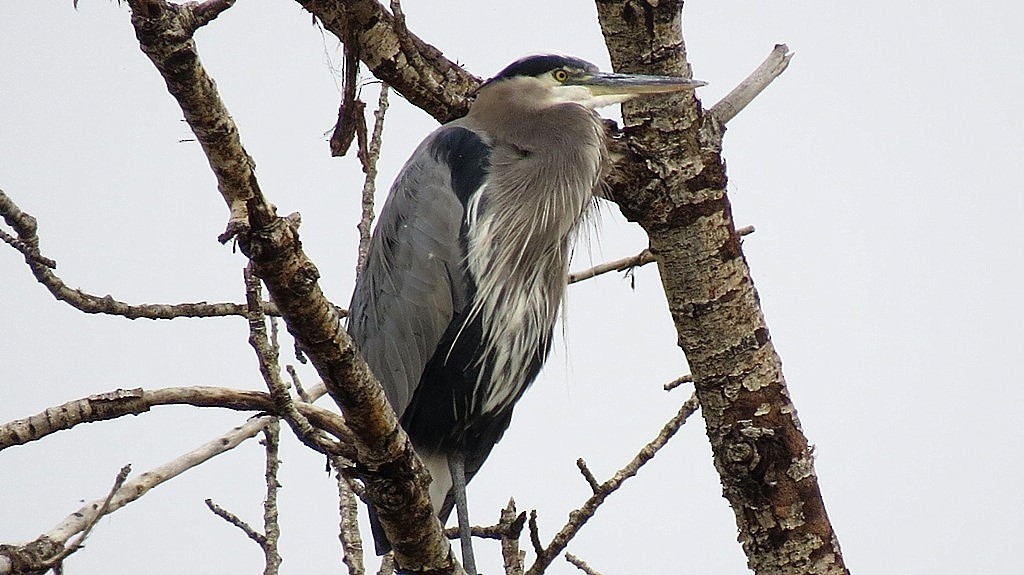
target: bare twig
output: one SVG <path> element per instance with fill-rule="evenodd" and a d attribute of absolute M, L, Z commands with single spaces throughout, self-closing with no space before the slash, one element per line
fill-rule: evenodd
<path fill-rule="evenodd" d="M 510 498 L 508 505 L 501 511 L 499 523 L 503 528 L 504 533 L 501 538 L 501 545 L 505 575 L 523 575 L 523 560 L 525 553 L 519 549 L 519 539 L 526 520 L 526 513 L 517 513 L 514 499 Z"/>
<path fill-rule="evenodd" d="M 287 363 L 286 370 L 291 380 L 292 385 L 295 389 L 296 393 L 303 402 L 311 404 L 312 400 L 309 394 L 304 388 L 298 375 L 297 371 L 293 365 Z"/>
<path fill-rule="evenodd" d="M 132 467 L 126 464 L 118 473 L 111 489 L 106 497 L 93 503 L 98 512 L 85 518 L 77 531 L 78 535 L 73 541 L 67 542 L 72 533 L 61 539 L 55 539 L 45 534 L 34 541 L 21 546 L 11 545 L 0 545 L 0 574 L 42 573 L 51 569 L 59 575 L 63 572 L 62 563 L 67 557 L 81 548 L 99 519 L 111 510 L 111 502 L 116 494 L 120 491 Z"/>
<path fill-rule="evenodd" d="M 264 428 L 264 444 L 266 456 L 265 479 L 267 488 L 264 504 L 264 541 L 261 545 L 265 558 L 265 564 L 264 575 L 278 575 L 282 559 L 278 550 L 278 543 L 280 536 L 280 527 L 278 519 L 278 513 L 277 496 L 280 485 L 278 478 L 280 463 L 279 453 L 280 441 L 280 426 L 279 419 L 275 419 Z"/>
<path fill-rule="evenodd" d="M 100 518 L 109 512 L 112 500 L 116 493 L 120 490 L 131 471 L 131 465 L 124 465 L 117 475 L 110 491 L 99 508 L 97 514 L 88 521 L 82 530 L 74 540 L 65 545 L 64 549 L 56 556 L 44 563 L 43 568 L 57 568 L 65 558 L 81 548 Z"/>
<path fill-rule="evenodd" d="M 571 553 L 566 552 L 565 559 L 587 575 L 601 575 L 600 573 L 592 568 L 584 561 Z"/>
<path fill-rule="evenodd" d="M 720 124 L 726 124 L 741 111 L 777 77 L 785 70 L 794 54 L 785 44 L 777 44 L 764 62 L 736 87 L 710 109 L 710 113 Z"/>
<path fill-rule="evenodd" d="M 208 460 L 235 447 L 244 441 L 256 435 L 273 417 L 267 416 L 251 419 L 244 424 L 158 467 L 124 482 L 113 496 L 88 503 L 70 515 L 47 533 L 39 537 L 36 541 L 47 541 L 62 545 L 76 534 L 81 532 L 100 517 L 111 513 L 138 499 L 155 487 Z"/>
<path fill-rule="evenodd" d="M 347 450 L 336 441 L 330 441 L 321 430 L 313 426 L 297 407 L 286 384 L 281 378 L 277 350 L 271 345 L 267 335 L 265 318 L 260 307 L 261 295 L 260 282 L 247 267 L 245 272 L 246 296 L 249 309 L 250 344 L 257 355 L 260 371 L 269 389 L 277 411 L 301 441 L 310 448 L 329 455 L 341 455 Z"/>
<path fill-rule="evenodd" d="M 149 390 L 138 388 L 127 390 L 121 389 L 76 400 L 51 408 L 32 416 L 0 425 L 0 450 L 34 441 L 58 431 L 69 429 L 79 424 L 107 420 L 128 415 L 137 415 L 159 405 L 191 405 L 199 407 L 217 407 L 243 411 L 258 411 L 276 413 L 276 407 L 269 393 L 213 387 L 180 387 Z M 342 416 L 334 412 L 306 403 L 299 403 L 296 408 L 319 429 L 326 430 L 346 444 L 351 445 L 352 433 Z M 323 394 L 322 388 L 318 386 L 310 392 L 315 398 Z M 349 446 L 346 458 L 355 458 L 355 449 Z"/>
<path fill-rule="evenodd" d="M 382 141 L 382 133 L 385 115 L 388 107 L 388 94 L 389 90 L 387 84 L 382 84 L 379 95 L 377 109 L 374 114 L 374 125 L 372 135 L 368 144 L 360 140 L 361 149 L 365 148 L 365 152 L 360 154 L 363 169 L 365 176 L 361 197 L 361 216 L 358 228 L 360 238 L 358 247 L 357 274 L 357 280 L 365 267 L 368 255 L 372 226 L 374 218 L 374 207 L 375 185 L 377 174 L 377 162 L 379 158 Z"/>
<path fill-rule="evenodd" d="M 574 283 L 588 279 L 603 274 L 614 271 L 625 271 L 651 263 L 657 260 L 650 250 L 645 249 L 636 255 L 629 257 L 604 263 L 582 271 L 568 274 L 568 283 Z"/>
<path fill-rule="evenodd" d="M 525 575 L 539 575 L 545 571 L 550 564 L 565 548 L 568 543 L 594 514 L 607 497 L 618 489 L 625 480 L 635 475 L 643 465 L 650 461 L 687 420 L 700 406 L 694 394 L 680 408 L 676 415 L 665 424 L 656 438 L 644 446 L 630 462 L 601 485 L 599 491 L 590 497 L 581 507 L 570 512 L 568 521 L 547 546 L 539 550 L 535 561 Z M 531 515 L 531 537 L 534 529 Z M 539 547 L 539 543 L 535 543 L 535 547 Z"/>
<path fill-rule="evenodd" d="M 78 289 L 69 288 L 63 280 L 52 271 L 57 266 L 56 262 L 40 253 L 36 219 L 22 210 L 0 189 L 0 214 L 15 231 L 17 239 L 3 233 L 5 241 L 24 254 L 26 262 L 37 280 L 57 299 L 65 302 L 85 313 L 116 315 L 131 319 L 163 319 L 238 316 L 246 316 L 246 305 L 232 303 L 212 303 L 203 302 L 172 304 L 147 304 L 133 305 L 114 299 L 111 295 L 97 296 Z M 275 304 L 264 302 L 266 313 L 278 316 Z"/>
<path fill-rule="evenodd" d="M 544 548 L 540 541 L 539 530 L 537 519 L 537 512 L 535 509 L 530 511 L 529 520 L 528 524 L 529 528 L 530 541 L 535 553 L 539 556 L 544 552 Z"/>
<path fill-rule="evenodd" d="M 600 485 L 593 474 L 588 467 L 584 459 L 578 458 L 576 463 L 586 481 L 587 481 L 594 493 L 598 493 L 600 490 Z"/>
<path fill-rule="evenodd" d="M 23 241 L 10 235 L 6 232 L 0 229 L 0 238 L 6 243 L 23 254 L 27 261 L 38 263 L 40 265 L 53 269 L 55 269 L 57 265 L 55 261 L 49 258 L 42 256 L 39 252 L 38 247 L 30 246 Z"/>
<path fill-rule="evenodd" d="M 692 383 L 693 379 L 692 375 L 687 374 L 680 377 L 670 382 L 666 383 L 663 387 L 665 391 L 670 391 L 675 388 L 687 383 Z"/>
<path fill-rule="evenodd" d="M 211 499 L 207 498 L 204 502 L 213 514 L 221 518 L 228 523 L 238 528 L 248 537 L 263 548 L 265 548 L 266 542 L 266 537 L 257 531 L 247 523 L 236 515 L 226 510 L 221 507 Z"/>
<path fill-rule="evenodd" d="M 340 523 L 339 528 L 339 537 L 343 550 L 343 560 L 348 570 L 349 575 L 364 575 L 365 571 L 362 541 L 359 528 L 358 517 L 358 500 L 350 481 L 341 470 L 336 468 L 336 477 L 338 486 Z"/>

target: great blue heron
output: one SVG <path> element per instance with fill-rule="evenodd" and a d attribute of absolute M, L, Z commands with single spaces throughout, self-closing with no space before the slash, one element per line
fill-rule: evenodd
<path fill-rule="evenodd" d="M 519 59 L 482 85 L 466 117 L 444 124 L 423 141 L 401 171 L 380 214 L 367 259 L 350 304 L 348 331 L 377 378 L 432 478 L 429 496 L 442 523 L 458 503 L 465 569 L 475 573 L 469 543 L 464 489 L 509 425 L 514 405 L 536 376 L 549 352 L 552 331 L 564 295 L 572 241 L 582 219 L 592 206 L 608 162 L 604 122 L 593 110 L 641 94 L 680 91 L 704 84 L 690 79 L 601 73 L 594 65 L 573 57 L 545 55 Z M 379 525 L 371 518 L 379 555 L 390 547 Z"/>

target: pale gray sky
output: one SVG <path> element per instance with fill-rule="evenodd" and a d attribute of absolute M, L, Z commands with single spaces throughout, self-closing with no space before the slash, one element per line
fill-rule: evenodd
<path fill-rule="evenodd" d="M 1021 570 L 1015 549 L 1024 536 L 1020 368 L 1013 361 L 1024 342 L 1024 301 L 1020 294 L 1024 165 L 1024 113 L 1017 100 L 1024 89 L 1024 10 L 1019 3 L 740 1 L 687 2 L 685 36 L 696 76 L 711 83 L 699 93 L 710 106 L 759 63 L 777 41 L 797 52 L 789 70 L 730 125 L 724 145 L 736 221 L 758 227 L 744 246 L 805 432 L 815 445 L 821 486 L 849 568 L 862 573 L 1009 573 Z M 157 73 L 138 49 L 125 6 L 98 0 L 47 2 L 0 2 L 0 187 L 39 220 L 43 249 L 68 284 L 131 302 L 242 301 L 241 257 L 215 241 L 227 218 L 204 158 Z M 573 463 L 581 455 L 605 479 L 655 433 L 690 391 L 663 392 L 660 385 L 686 372 L 653 266 L 637 270 L 634 284 L 613 274 L 572 287 L 564 341 L 518 409 L 511 428 L 469 490 L 476 522 L 490 523 L 509 496 L 540 513 L 542 535 L 551 536 L 589 491 Z M 303 243 L 322 271 L 322 284 L 335 303 L 346 304 L 352 286 L 360 173 L 354 159 L 330 159 L 324 135 L 336 120 L 338 47 L 294 2 L 246 0 L 198 33 L 200 51 L 258 164 L 262 188 L 282 212 L 301 211 Z M 242 319 L 153 321 L 87 316 L 51 299 L 13 250 L 0 246 L 0 421 L 24 417 L 65 401 L 121 387 L 199 385 L 261 388 Z M 651 465 L 609 500 L 569 548 L 602 572 L 743 573 L 745 569 L 730 509 L 722 498 L 700 419 L 694 419 Z M 256 572 L 263 562 L 257 547 L 204 509 L 207 497 L 256 522 L 262 493 L 262 450 L 253 442 L 159 488 L 101 523 L 67 568 L 79 574 Z M 80 505 L 104 494 L 123 463 L 145 471 L 239 423 L 240 413 L 165 407 L 137 417 L 90 425 L 0 453 L 0 543 L 33 539 Z M 521 55 L 558 50 L 608 66 L 593 6 L 587 2 L 409 2 L 405 6 L 411 29 L 480 76 L 488 76 Z M 285 447 L 281 504 L 285 573 L 328 573 L 339 569 L 334 488 L 318 459 L 289 438 Z M 406 157 L 435 122 L 394 96 L 381 166 L 381 195 Z M 643 234 L 608 208 L 592 253 L 593 262 L 630 255 L 645 247 Z M 482 572 L 500 572 L 496 548 L 479 545 Z M 561 560 L 551 573 L 577 573 Z"/>

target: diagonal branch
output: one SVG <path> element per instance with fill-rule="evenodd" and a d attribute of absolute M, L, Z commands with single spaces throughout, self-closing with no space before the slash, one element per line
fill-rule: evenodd
<path fill-rule="evenodd" d="M 436 48 L 428 44 L 407 29 L 404 18 L 391 14 L 376 0 L 297 0 L 302 7 L 313 15 L 342 42 L 359 44 L 359 57 L 374 75 L 400 93 L 412 104 L 422 109 L 442 123 L 461 117 L 468 111 L 470 97 L 482 81 L 447 58 Z"/>
<path fill-rule="evenodd" d="M 726 124 L 756 98 L 771 82 L 785 71 L 794 53 L 789 51 L 788 46 L 784 44 L 777 44 L 764 62 L 736 87 L 711 108 L 709 112 L 720 124 Z"/>
<path fill-rule="evenodd" d="M 254 274 L 262 280 L 299 346 L 312 362 L 336 403 L 341 407 L 353 436 L 358 466 L 354 472 L 365 482 L 367 498 L 371 501 L 394 548 L 398 565 L 406 572 L 453 573 L 458 569 L 451 547 L 444 538 L 428 496 L 429 475 L 414 452 L 380 386 L 342 328 L 339 315 L 318 286 L 319 271 L 302 250 L 297 231 L 297 218 L 279 218 L 260 190 L 253 171 L 253 163 L 239 142 L 237 129 L 208 75 L 203 69 L 191 37 L 194 4 L 172 5 L 162 0 L 129 0 L 133 23 L 143 51 L 152 60 L 200 142 L 218 181 L 218 188 L 230 210 L 229 223 L 221 241 L 236 237 L 242 252 L 250 258 Z"/>
<path fill-rule="evenodd" d="M 653 458 L 699 407 L 699 404 L 695 395 L 683 403 L 676 415 L 665 424 L 657 436 L 640 450 L 629 463 L 618 471 L 608 480 L 597 486 L 591 483 L 594 493 L 581 507 L 570 512 L 568 521 L 546 547 L 538 548 L 537 555 L 534 563 L 525 575 L 540 575 L 563 550 L 583 526 L 596 512 L 600 505 L 628 479 L 637 474 L 640 468 Z"/>
<path fill-rule="evenodd" d="M 81 533 L 103 516 L 111 513 L 138 499 L 155 487 L 237 446 L 244 441 L 254 436 L 272 420 L 272 415 L 252 419 L 215 439 L 156 468 L 126 481 L 109 496 L 88 503 L 70 515 L 52 529 L 31 542 L 18 546 L 0 546 L 0 575 L 35 572 L 40 569 L 25 569 L 24 558 L 38 558 L 40 566 L 47 559 L 61 553 L 68 541 L 75 535 Z M 33 567 L 34 562 L 26 566 Z"/>
<path fill-rule="evenodd" d="M 724 122 L 750 101 L 788 63 L 789 49 L 780 45 L 761 69 L 765 72 L 727 97 L 716 113 L 709 113 L 692 94 L 623 105 L 627 152 L 610 177 L 610 191 L 626 217 L 642 225 L 658 258 L 660 276 L 681 347 L 691 371 L 724 495 L 732 508 L 749 567 L 757 574 L 794 573 L 848 575 L 834 530 L 828 518 L 814 469 L 812 448 L 802 430 L 784 378 L 780 358 L 773 344 L 733 217 L 722 147 Z M 646 3 L 643 26 L 639 26 L 635 4 L 630 0 L 603 0 L 597 3 L 598 16 L 613 66 L 620 71 L 688 76 L 690 69 L 682 33 L 682 0 Z"/>

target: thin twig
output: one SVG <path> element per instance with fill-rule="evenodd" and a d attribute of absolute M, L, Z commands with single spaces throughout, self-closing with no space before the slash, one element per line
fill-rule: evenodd
<path fill-rule="evenodd" d="M 565 555 L 566 560 L 588 575 L 602 575 L 591 567 L 584 561 L 573 554 L 567 552 Z"/>
<path fill-rule="evenodd" d="M 32 261 L 51 269 L 55 269 L 57 265 L 56 261 L 45 257 L 40 254 L 38 248 L 30 246 L 21 240 L 12 236 L 3 230 L 0 230 L 0 238 L 6 243 L 23 254 L 27 261 Z"/>
<path fill-rule="evenodd" d="M 687 374 L 680 377 L 670 382 L 666 383 L 663 387 L 665 391 L 670 391 L 675 388 L 687 383 L 692 383 L 693 379 L 692 375 Z"/>
<path fill-rule="evenodd" d="M 85 313 L 114 315 L 132 319 L 162 319 L 241 316 L 246 316 L 246 305 L 234 303 L 210 303 L 204 302 L 169 304 L 130 304 L 114 299 L 111 295 L 99 296 L 68 287 L 66 283 L 52 271 L 58 265 L 55 261 L 41 254 L 37 232 L 37 219 L 19 209 L 10 197 L 0 190 L 0 214 L 17 235 L 16 239 L 2 232 L 5 241 L 24 255 L 27 263 L 36 279 L 59 301 L 63 301 Z M 276 306 L 269 302 L 263 302 L 265 313 L 279 316 Z"/>
<path fill-rule="evenodd" d="M 120 470 L 116 477 L 112 487 L 100 506 L 96 515 L 86 522 L 84 528 L 74 540 L 68 543 L 60 553 L 45 562 L 41 567 L 50 568 L 57 570 L 64 559 L 81 548 L 100 518 L 109 512 L 112 500 L 115 495 L 120 490 L 131 471 L 131 465 L 125 465 Z"/>
<path fill-rule="evenodd" d="M 272 347 L 268 338 L 264 316 L 260 307 L 261 295 L 261 282 L 247 267 L 245 271 L 246 296 L 249 309 L 250 345 L 256 353 L 260 371 L 273 399 L 277 411 L 301 441 L 310 448 L 329 455 L 343 455 L 345 450 L 336 441 L 332 441 L 319 429 L 313 426 L 297 407 L 290 393 L 287 385 L 281 378 L 276 350 Z"/>
<path fill-rule="evenodd" d="M 226 510 L 221 507 L 211 499 L 207 498 L 204 502 L 213 514 L 221 518 L 228 523 L 238 528 L 249 538 L 264 548 L 266 541 L 265 536 L 257 531 L 247 523 L 236 515 L 231 512 Z"/>
<path fill-rule="evenodd" d="M 710 114 L 723 125 L 727 123 L 741 111 L 775 79 L 787 68 L 794 53 L 789 51 L 788 45 L 782 44 L 777 44 L 763 63 L 738 85 L 709 110 Z"/>
<path fill-rule="evenodd" d="M 544 552 L 544 548 L 540 541 L 539 530 L 537 519 L 537 512 L 535 509 L 530 511 L 528 526 L 529 524 L 529 532 L 531 544 L 535 553 L 539 556 Z"/>
<path fill-rule="evenodd" d="M 276 413 L 276 407 L 269 393 L 247 390 L 197 386 L 144 390 L 140 388 L 130 389 L 120 389 L 71 401 L 23 419 L 16 420 L 0 425 L 0 450 L 40 439 L 56 432 L 69 429 L 77 425 L 144 413 L 154 406 L 167 405 L 192 405 L 198 407 L 216 407 L 244 411 L 259 411 Z M 306 403 L 299 403 L 297 409 L 318 428 L 327 431 L 348 445 L 346 457 L 351 458 L 355 456 L 351 431 L 340 414 Z M 311 400 L 324 395 L 324 387 L 321 383 L 310 390 Z"/>
<path fill-rule="evenodd" d="M 279 453 L 280 441 L 280 424 L 278 419 L 275 419 L 263 429 L 265 451 L 266 455 L 265 480 L 267 488 L 264 504 L 264 530 L 265 538 L 261 545 L 265 558 L 265 564 L 264 575 L 278 575 L 282 559 L 278 550 L 278 543 L 280 536 L 280 527 L 278 519 L 278 513 L 277 496 L 280 485 L 278 478 L 280 463 Z"/>
<path fill-rule="evenodd" d="M 368 255 L 372 226 L 374 218 L 374 207 L 375 185 L 377 174 L 377 164 L 380 154 L 385 115 L 388 108 L 388 97 L 389 89 L 387 85 L 382 83 L 378 100 L 377 109 L 374 114 L 374 125 L 369 144 L 360 140 L 360 147 L 366 149 L 359 154 L 365 176 L 361 197 L 361 216 L 358 228 L 360 238 L 358 247 L 357 274 L 357 280 L 365 267 Z"/>
<path fill-rule="evenodd" d="M 364 575 L 365 571 L 363 549 L 358 520 L 358 500 L 351 483 L 339 467 L 335 465 L 339 499 L 339 537 L 343 550 L 343 560 L 348 570 L 349 575 Z"/>
<path fill-rule="evenodd" d="M 654 255 L 650 250 L 645 249 L 636 255 L 604 263 L 582 271 L 568 274 L 568 283 L 572 284 L 581 281 L 603 274 L 614 271 L 625 271 L 657 261 Z"/>
<path fill-rule="evenodd" d="M 578 458 L 576 463 L 581 472 L 581 473 L 592 489 L 593 493 L 598 493 L 600 489 L 600 485 L 593 474 L 589 469 L 584 459 Z"/>
<path fill-rule="evenodd" d="M 653 458 L 657 453 L 700 406 L 694 393 L 680 408 L 676 415 L 663 426 L 657 437 L 643 447 L 632 460 L 609 479 L 600 485 L 600 490 L 589 498 L 581 507 L 570 512 L 568 521 L 546 547 L 537 552 L 537 558 L 525 575 L 539 575 L 545 571 L 550 564 L 565 548 L 568 543 L 594 514 L 607 497 L 618 489 L 626 479 L 636 475 L 640 468 Z M 531 537 L 534 529 L 531 515 Z M 539 547 L 539 543 L 535 543 L 535 548 Z"/>

